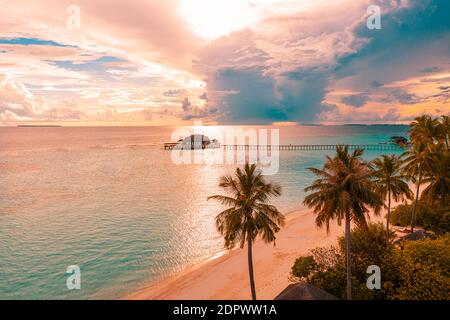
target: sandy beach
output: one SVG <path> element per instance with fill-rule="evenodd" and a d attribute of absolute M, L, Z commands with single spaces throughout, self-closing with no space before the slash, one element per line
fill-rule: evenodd
<path fill-rule="evenodd" d="M 135 292 L 125 297 L 125 299 L 189 299 L 195 300 L 208 299 L 216 300 L 223 299 L 239 300 L 238 299 L 251 299 L 249 285 L 247 263 L 247 248 L 242 249 L 235 249 L 217 258 L 209 260 L 201 264 L 188 269 L 174 276 L 158 282 L 150 284 Z M 315 225 L 313 212 L 309 210 L 290 213 L 287 217 L 286 224 L 277 236 L 276 247 L 259 240 L 255 243 L 253 253 L 255 277 L 258 299 L 272 299 L 276 296 L 290 283 L 288 277 L 294 261 L 301 255 L 306 254 L 309 250 L 319 246 L 328 246 L 336 243 L 337 237 L 343 234 L 343 226 L 339 227 L 336 223 L 332 224 L 328 236 L 325 229 L 318 229 Z M 372 221 L 380 219 L 372 217 Z"/>

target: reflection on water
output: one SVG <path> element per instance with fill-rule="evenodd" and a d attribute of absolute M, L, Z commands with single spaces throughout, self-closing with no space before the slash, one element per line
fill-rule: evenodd
<path fill-rule="evenodd" d="M 123 128 L 0 128 L 0 298 L 34 299 L 57 298 L 117 298 L 143 284 L 207 258 L 221 250 L 222 242 L 214 228 L 214 217 L 220 209 L 216 203 L 206 201 L 207 196 L 222 191 L 216 186 L 220 176 L 233 171 L 234 165 L 176 165 L 172 163 L 169 152 L 162 149 L 161 144 L 169 140 L 173 129 L 155 127 Z M 405 135 L 406 127 L 280 127 L 281 143 L 373 143 L 384 142 L 392 135 Z M 327 151 L 280 152 L 280 172 L 268 178 L 283 185 L 283 196 L 275 201 L 281 210 L 287 212 L 300 208 L 304 187 L 312 178 L 306 168 L 320 165 Z M 81 290 L 68 291 L 66 287 L 66 267 L 78 264 L 81 268 Z M 378 154 L 373 151 L 366 155 L 370 158 Z M 221 127 L 213 127 L 214 132 L 220 132 Z"/>

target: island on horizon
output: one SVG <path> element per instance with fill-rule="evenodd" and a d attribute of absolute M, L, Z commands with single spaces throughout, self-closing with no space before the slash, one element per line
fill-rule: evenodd
<path fill-rule="evenodd" d="M 15 127 L 64 127 L 61 125 L 18 125 Z"/>

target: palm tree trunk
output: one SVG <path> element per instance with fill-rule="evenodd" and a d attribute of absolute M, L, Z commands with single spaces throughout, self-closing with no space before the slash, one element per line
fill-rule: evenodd
<path fill-rule="evenodd" d="M 411 219 L 411 233 L 414 232 L 415 217 L 416 213 L 417 202 L 418 202 L 420 186 L 421 182 L 421 177 L 422 179 L 421 173 L 419 173 L 419 177 L 416 189 L 416 195 L 412 210 Z"/>
<path fill-rule="evenodd" d="M 345 232 L 346 254 L 346 260 L 347 282 L 347 286 L 346 290 L 347 294 L 347 300 L 352 300 L 352 296 L 351 269 L 351 258 L 350 260 L 351 254 L 350 233 L 350 216 L 348 212 L 347 211 L 345 218 Z"/>
<path fill-rule="evenodd" d="M 249 273 L 250 283 L 252 298 L 254 300 L 256 300 L 256 293 L 254 277 L 253 269 L 252 252 L 252 242 L 249 238 L 248 243 L 248 265 Z"/>
<path fill-rule="evenodd" d="M 389 243 L 389 229 L 390 219 L 391 197 L 391 191 L 389 188 L 388 193 L 388 200 L 387 217 L 387 243 Z"/>

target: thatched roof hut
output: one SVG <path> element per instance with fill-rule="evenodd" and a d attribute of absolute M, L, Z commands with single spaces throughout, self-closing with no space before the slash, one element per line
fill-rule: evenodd
<path fill-rule="evenodd" d="M 307 283 L 294 283 L 296 284 L 291 284 L 282 291 L 274 300 L 338 300 L 338 298 L 319 288 Z"/>
<path fill-rule="evenodd" d="M 420 229 L 401 237 L 393 243 L 400 245 L 405 241 L 414 241 L 426 239 L 434 239 L 437 237 L 433 234 Z"/>
<path fill-rule="evenodd" d="M 206 136 L 201 134 L 193 134 L 188 137 L 184 138 L 181 142 L 183 146 L 183 148 L 190 149 L 203 149 L 208 146 L 209 146 L 211 142 L 209 138 L 209 137 Z"/>
<path fill-rule="evenodd" d="M 183 139 L 183 143 L 187 144 L 196 143 L 206 144 L 210 143 L 210 141 L 209 137 L 206 136 L 201 134 L 192 134 L 194 135 L 190 135 L 190 136 Z"/>

